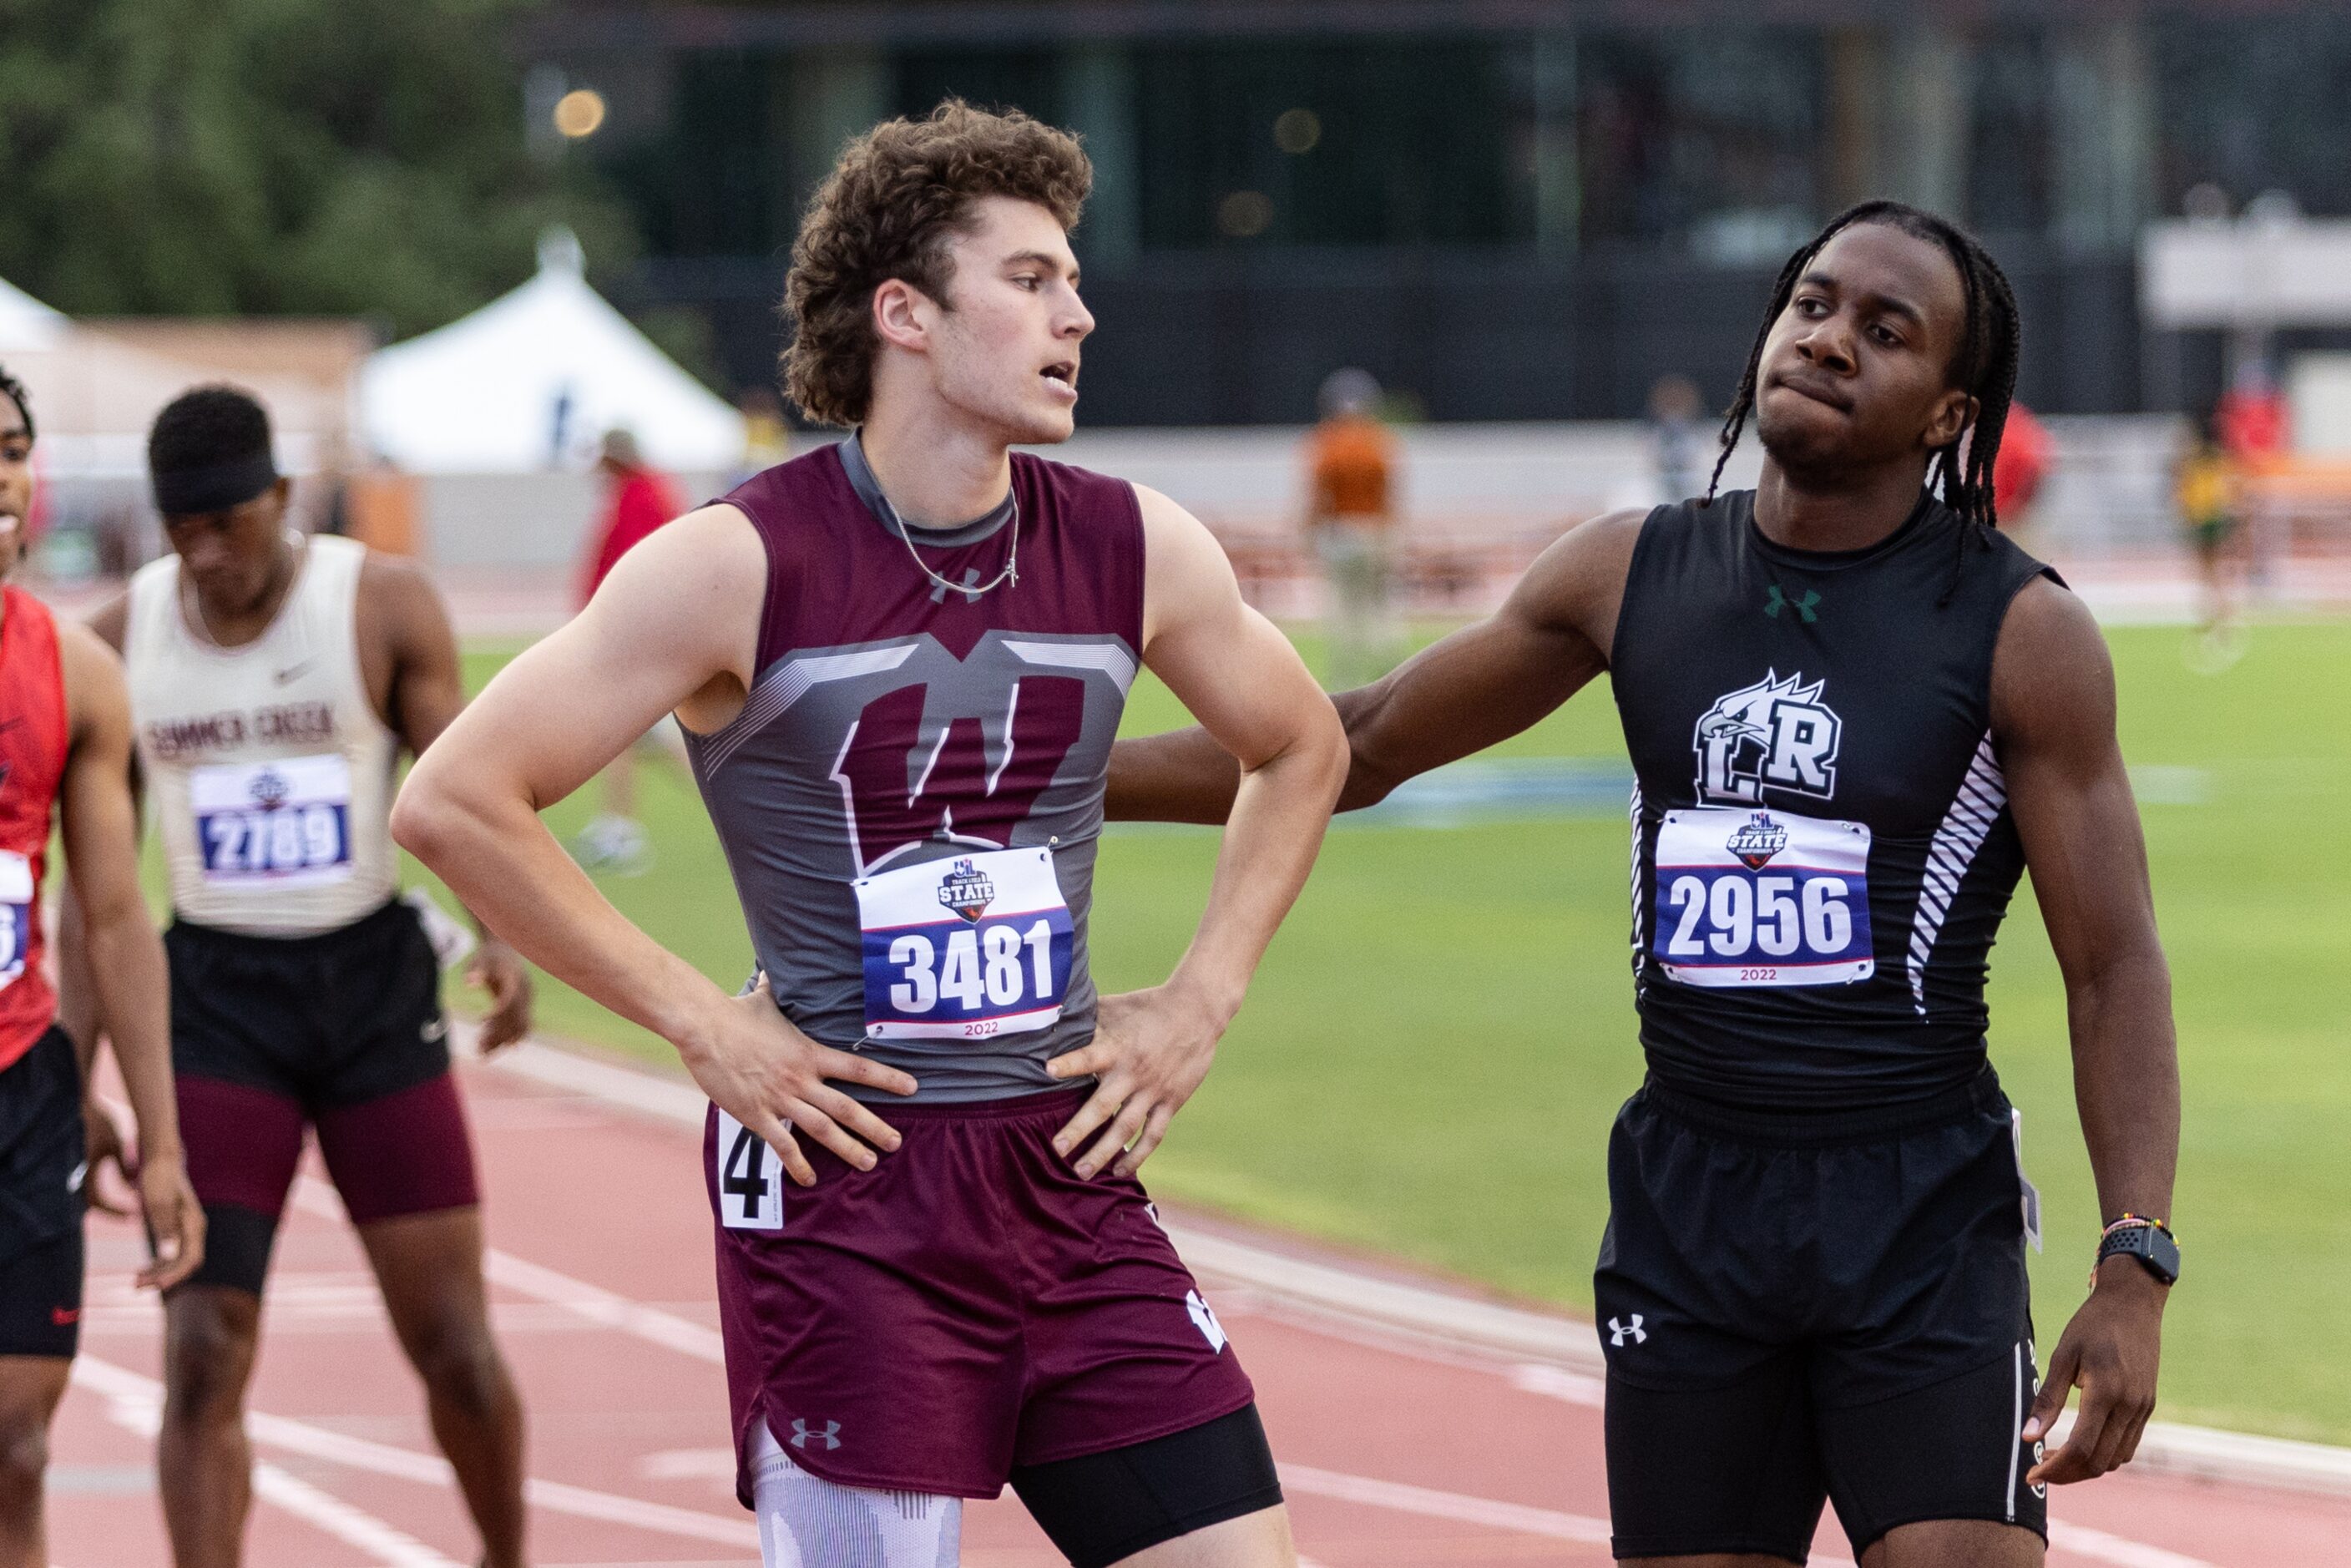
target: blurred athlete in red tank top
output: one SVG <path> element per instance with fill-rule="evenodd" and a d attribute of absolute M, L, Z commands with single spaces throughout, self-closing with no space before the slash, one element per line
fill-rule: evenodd
<path fill-rule="evenodd" d="M 138 1190 L 156 1256 L 139 1281 L 152 1289 L 178 1283 L 202 1261 L 204 1218 L 185 1176 L 171 1090 L 162 952 L 140 892 L 128 763 L 131 741 L 128 701 L 120 663 L 88 630 L 57 622 L 41 601 L 10 585 L 0 591 L 0 1568 L 40 1568 L 47 1563 L 41 1501 L 47 1432 L 78 1344 L 83 1270 L 82 1218 L 87 1186 L 104 1159 L 130 1168 L 110 1120 L 93 1107 L 86 1125 L 82 1092 L 101 1019 L 113 1041 L 140 1129 Z M 62 1028 L 43 959 L 41 892 L 53 817 L 60 825 L 98 975 L 92 1014 Z M 0 580 L 20 559 L 31 490 L 29 463 L 35 431 L 23 389 L 0 371 Z"/>

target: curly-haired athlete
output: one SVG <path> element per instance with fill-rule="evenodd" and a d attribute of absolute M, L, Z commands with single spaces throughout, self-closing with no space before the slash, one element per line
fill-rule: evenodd
<path fill-rule="evenodd" d="M 1379 684 L 1339 697 L 1353 755 L 1344 807 L 1530 727 L 1605 669 L 1635 767 L 1633 896 L 1636 998 L 1649 1079 L 1621 1113 L 1608 1152 L 1612 1215 L 1594 1283 L 1609 1378 L 1605 1428 L 1616 1555 L 1675 1568 L 1742 1568 L 1804 1558 L 1828 1499 L 1867 1568 L 2023 1568 L 2043 1560 L 2047 1483 L 2088 1479 L 2130 1459 L 2155 1399 L 2161 1312 L 2179 1257 L 2167 1228 L 2179 1136 L 2179 1089 L 2166 964 L 2157 938 L 2139 825 L 2116 742 L 2112 666 L 2094 621 L 2053 575 L 1996 533 L 1991 479 L 2016 375 L 2021 331 L 2012 295 L 1991 256 L 1944 219 L 1878 201 L 1843 214 L 1785 267 L 1723 433 L 1725 455 L 1751 414 L 1766 454 L 1759 489 L 1593 519 L 1545 552 L 1496 617 L 1440 642 Z M 2037 1388 L 2023 1251 L 2039 1221 L 2011 1109 L 1987 1061 L 1986 958 L 2021 872 L 2028 866 L 2068 988 L 2078 1101 L 2107 1226 L 2090 1297 L 2067 1327 Z M 1107 806 L 1114 817 L 1217 821 L 1232 793 L 1230 763 L 1193 732 L 1118 746 Z M 2044 1453 L 2043 1436 L 2077 1384 L 2084 1407 L 2068 1443 Z"/>
<path fill-rule="evenodd" d="M 949 104 L 924 121 L 892 120 L 850 146 L 805 219 L 789 286 L 790 392 L 813 416 L 858 427 L 847 440 L 765 472 L 624 556 L 580 619 L 514 661 L 419 764 L 396 807 L 394 831 L 520 949 L 568 982 L 671 1041 L 713 1102 L 705 1151 L 742 1500 L 758 1510 L 769 1568 L 943 1568 L 956 1562 L 959 1498 L 996 1496 L 1008 1479 L 1072 1563 L 1282 1568 L 1295 1558 L 1249 1381 L 1134 1176 L 1202 1078 L 1261 953 L 1310 869 L 1346 765 L 1339 721 L 1284 639 L 1242 603 L 1225 558 L 1195 518 L 1147 489 L 1008 450 L 1070 436 L 1087 313 L 1069 239 L 1091 172 L 1074 140 L 1030 120 Z M 1241 769 L 1215 883 L 1193 946 L 1163 987 L 1099 998 L 1087 969 L 1087 932 L 1105 764 L 1138 665 L 1156 671 Z M 762 977 L 731 999 L 615 913 L 535 818 L 674 709 L 734 876 Z"/>

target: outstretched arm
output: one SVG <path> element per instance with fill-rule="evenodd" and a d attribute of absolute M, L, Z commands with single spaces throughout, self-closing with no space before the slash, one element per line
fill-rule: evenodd
<path fill-rule="evenodd" d="M 2168 966 L 2158 936 L 2141 827 L 2117 742 L 2114 675 L 2107 650 L 2089 611 L 2072 594 L 2044 580 L 2027 586 L 2011 605 L 1998 644 L 1993 673 L 1994 740 L 2039 904 L 2066 987 L 2077 1104 L 2105 1217 L 2169 1218 L 2179 1136 L 2179 1086 Z M 2156 1401 L 2164 1287 L 2130 1258 L 2111 1258 L 2095 1273 L 2092 1294 L 2062 1334 L 2025 1429 L 2028 1441 L 2047 1433 L 2077 1383 L 2083 1389 L 2082 1409 L 2068 1442 L 2031 1471 L 2033 1482 L 2070 1483 L 2100 1475 L 2130 1460 Z"/>
<path fill-rule="evenodd" d="M 1540 722 L 1603 670 L 1633 544 L 1645 514 L 1621 511 L 1583 523 L 1544 550 L 1496 613 L 1435 643 L 1372 685 L 1340 694 L 1333 699 L 1350 741 L 1350 768 L 1338 809 L 1352 810 L 1376 803 L 1404 780 L 1493 745 Z M 1206 728 L 1119 742 L 1113 748 L 1106 810 L 1111 819 L 1222 822 L 1232 807 L 1240 777 L 1232 755 Z"/>
<path fill-rule="evenodd" d="M 580 616 L 515 659 L 417 760 L 392 811 L 393 834 L 526 957 L 611 1009 L 668 1040 L 711 1100 L 771 1145 L 796 1182 L 812 1186 L 816 1176 L 787 1127 L 794 1124 L 861 1169 L 875 1164 L 872 1145 L 893 1150 L 899 1138 L 868 1109 L 824 1081 L 843 1080 L 910 1093 L 914 1080 L 874 1061 L 819 1046 L 788 1023 L 763 988 L 734 998 L 622 916 L 565 852 L 537 814 L 584 784 L 668 710 L 720 724 L 747 693 L 768 567 L 759 538 L 737 510 L 710 507 L 664 528 L 626 553 Z"/>
<path fill-rule="evenodd" d="M 1155 1148 L 1172 1117 L 1202 1081 L 1263 953 L 1310 873 L 1345 770 L 1346 739 L 1331 706 L 1284 637 L 1241 600 L 1228 561 L 1203 526 L 1172 501 L 1138 486 L 1148 550 L 1144 659 L 1201 723 L 1203 732 L 1237 768 L 1236 786 L 1209 896 L 1194 940 L 1165 986 L 1102 1001 L 1095 1040 L 1050 1064 L 1058 1078 L 1099 1074 L 1097 1090 L 1055 1140 L 1058 1150 L 1071 1155 L 1106 1121 L 1110 1126 L 1075 1162 L 1080 1176 L 1089 1177 L 1116 1156 L 1118 1175 L 1131 1174 Z"/>
<path fill-rule="evenodd" d="M 391 655 L 390 716 L 392 726 L 413 756 L 421 758 L 465 706 L 461 664 L 444 603 L 430 578 L 411 561 L 370 553 L 361 582 L 361 614 L 373 620 L 364 633 L 383 636 Z M 486 1055 L 526 1036 L 531 1024 L 532 989 L 528 969 L 516 952 L 476 917 L 482 941 L 465 972 L 467 980 L 486 989 L 491 1003 L 478 1036 L 480 1048 Z"/>
<path fill-rule="evenodd" d="M 187 1178 L 177 1121 L 170 1054 L 168 981 L 162 946 L 140 889 L 137 863 L 137 816 L 131 782 L 131 726 L 128 692 L 120 662 L 97 636 L 81 625 L 59 623 L 59 652 L 70 714 L 71 739 L 59 792 L 61 831 L 78 915 L 79 965 L 87 967 L 97 1019 L 111 1040 L 137 1124 L 141 1154 L 138 1185 L 155 1259 L 139 1276 L 142 1284 L 166 1289 L 190 1275 L 203 1260 L 204 1213 Z"/>

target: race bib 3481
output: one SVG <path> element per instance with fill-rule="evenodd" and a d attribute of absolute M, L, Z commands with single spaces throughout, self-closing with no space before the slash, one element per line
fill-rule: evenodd
<path fill-rule="evenodd" d="M 1060 1018 L 1072 963 L 1073 926 L 1047 848 L 1019 848 L 931 861 L 855 881 L 861 919 L 867 1039 L 983 1039 L 1044 1029 Z"/>
<path fill-rule="evenodd" d="M 1746 808 L 1704 807 L 1667 812 L 1658 831 L 1656 853 L 1654 956 L 1670 977 L 1687 984 L 1717 988 L 1820 986 L 1862 981 L 1875 973 L 1866 881 L 1871 834 L 1865 824 Z"/>

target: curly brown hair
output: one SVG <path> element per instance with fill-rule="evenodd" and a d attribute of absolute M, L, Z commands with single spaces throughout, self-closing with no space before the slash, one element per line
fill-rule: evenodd
<path fill-rule="evenodd" d="M 974 227 L 973 206 L 984 197 L 1007 196 L 1045 206 L 1067 230 L 1075 227 L 1092 184 L 1092 167 L 1076 138 L 1015 110 L 997 114 L 949 98 L 925 118 L 888 120 L 849 144 L 810 204 L 795 244 L 781 310 L 793 334 L 781 361 L 786 391 L 809 417 L 820 423 L 849 426 L 865 419 L 871 397 L 873 358 L 880 345 L 871 319 L 873 291 L 885 280 L 899 278 L 949 308 L 950 243 Z"/>

